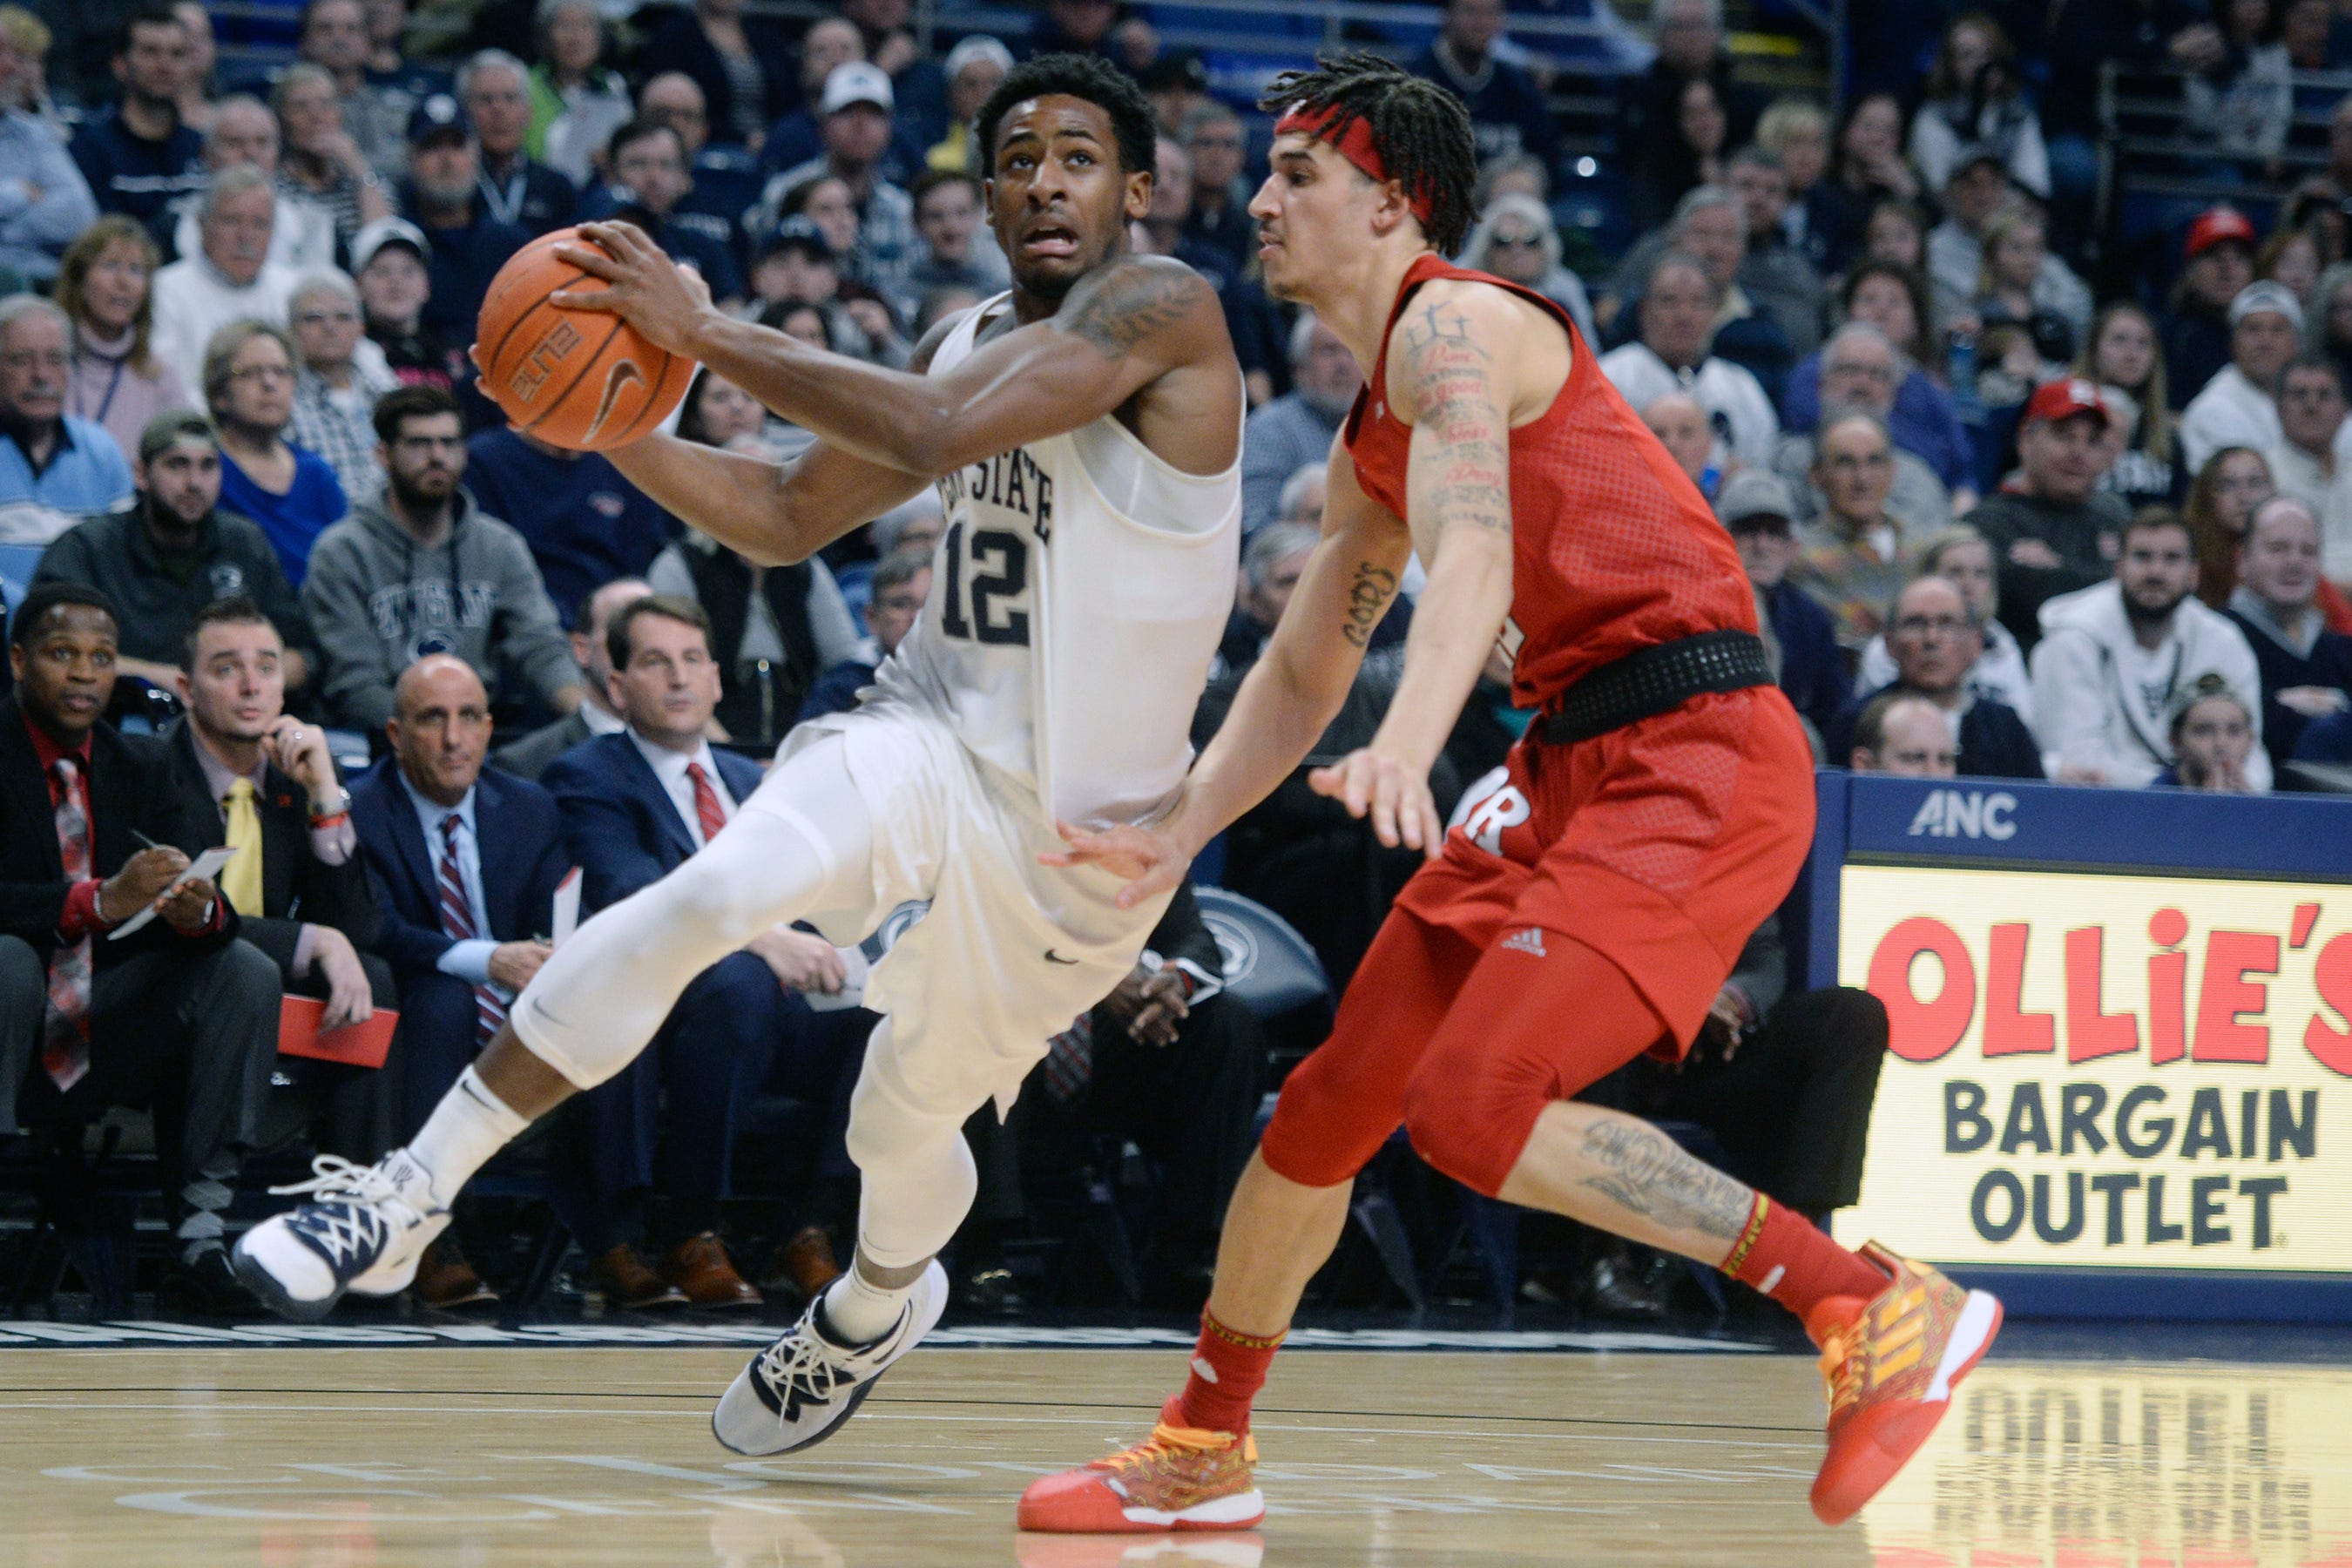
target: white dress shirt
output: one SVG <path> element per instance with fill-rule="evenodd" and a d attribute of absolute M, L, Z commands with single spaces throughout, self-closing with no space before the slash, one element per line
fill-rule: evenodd
<path fill-rule="evenodd" d="M 719 770 L 707 741 L 698 741 L 694 752 L 681 752 L 648 741 L 632 729 L 630 739 L 676 806 L 688 836 L 698 851 L 704 845 L 693 784 L 688 773 L 688 765 L 698 763 L 718 799 L 723 816 L 731 821 L 739 807 Z"/>
<path fill-rule="evenodd" d="M 488 985 L 509 999 L 512 994 L 490 980 L 489 959 L 500 942 L 490 936 L 475 816 L 477 791 L 471 788 L 456 806 L 445 806 L 420 795 L 404 773 L 397 775 L 418 816 L 436 884 L 434 894 L 436 926 L 438 922 L 438 873 L 444 848 L 443 820 L 454 813 L 461 824 L 456 838 L 456 857 L 473 925 L 480 936 L 454 942 L 436 962 L 436 969 L 474 985 Z"/>

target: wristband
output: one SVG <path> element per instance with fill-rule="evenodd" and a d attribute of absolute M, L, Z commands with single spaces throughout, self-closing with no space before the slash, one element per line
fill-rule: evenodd
<path fill-rule="evenodd" d="M 309 826 L 313 832 L 333 828 L 349 821 L 349 813 L 346 808 L 324 816 L 313 816 L 309 819 Z"/>

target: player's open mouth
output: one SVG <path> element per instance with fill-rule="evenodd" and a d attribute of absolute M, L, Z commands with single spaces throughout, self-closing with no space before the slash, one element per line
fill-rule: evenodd
<path fill-rule="evenodd" d="M 1078 238 L 1074 231 L 1055 226 L 1041 226 L 1024 237 L 1021 247 L 1024 254 L 1034 257 L 1066 257 L 1075 255 L 1078 247 Z"/>

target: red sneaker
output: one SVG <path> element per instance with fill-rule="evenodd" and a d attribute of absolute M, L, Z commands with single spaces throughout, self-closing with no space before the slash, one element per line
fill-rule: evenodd
<path fill-rule="evenodd" d="M 1264 1500 L 1254 1485 L 1255 1441 L 1249 1436 L 1177 1426 L 1163 1418 L 1147 1440 L 1082 1468 L 1039 1479 L 1027 1487 L 1019 1502 L 1017 1522 L 1022 1531 L 1092 1533 L 1248 1530 L 1264 1520 Z"/>
<path fill-rule="evenodd" d="M 1862 1255 L 1890 1276 L 1889 1286 L 1866 1303 L 1851 1297 L 1827 1298 L 1817 1304 L 1805 1326 L 1818 1346 L 1829 1398 L 1828 1449 L 1810 1497 L 1821 1521 L 1834 1526 L 1851 1518 L 1885 1485 L 1927 1438 L 1948 1408 L 1951 1389 L 1980 1361 L 2000 1327 L 2003 1308 L 1985 1291 L 1965 1290 L 1930 1267 L 1911 1262 L 1872 1242 Z"/>

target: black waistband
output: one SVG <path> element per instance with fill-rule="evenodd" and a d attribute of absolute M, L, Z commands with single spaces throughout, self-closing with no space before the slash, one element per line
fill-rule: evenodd
<path fill-rule="evenodd" d="M 1538 721 L 1538 733 L 1548 744 L 1575 744 L 1675 709 L 1694 696 L 1774 684 L 1774 677 L 1762 640 L 1753 633 L 1735 629 L 1699 634 L 1644 648 L 1592 670 L 1570 687 L 1556 710 Z"/>

